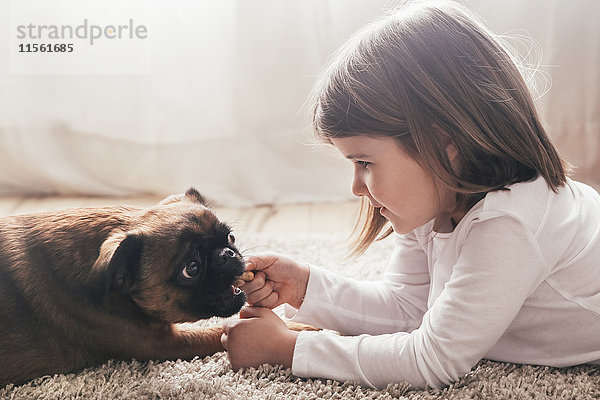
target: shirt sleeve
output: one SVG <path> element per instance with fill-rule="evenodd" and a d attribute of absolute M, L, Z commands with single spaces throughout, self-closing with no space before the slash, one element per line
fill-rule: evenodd
<path fill-rule="evenodd" d="M 354 381 L 374 387 L 384 387 L 390 383 L 404 381 L 416 386 L 443 387 L 465 375 L 494 345 L 508 327 L 519 311 L 524 301 L 543 280 L 547 273 L 541 252 L 533 234 L 519 221 L 511 217 L 504 216 L 472 223 L 453 269 L 451 276 L 444 289 L 424 316 L 421 326 L 410 333 L 402 332 L 377 336 L 363 335 L 351 337 L 338 336 L 329 332 L 301 332 L 296 343 L 292 368 L 294 374 L 304 377 L 319 377 Z"/>
<path fill-rule="evenodd" d="M 375 334 L 415 330 L 419 325 L 426 310 L 430 279 L 425 254 L 414 234 L 395 236 L 395 247 L 389 264 L 382 281 L 358 281 L 338 275 L 324 269 L 311 265 L 306 295 L 302 305 L 298 311 L 288 306 L 285 310 L 286 316 L 296 321 L 311 324 L 322 328 L 334 330 L 351 335 L 364 333 Z"/>

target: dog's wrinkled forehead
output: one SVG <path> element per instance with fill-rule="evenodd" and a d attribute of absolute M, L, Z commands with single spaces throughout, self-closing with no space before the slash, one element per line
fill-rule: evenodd
<path fill-rule="evenodd" d="M 231 230 L 228 225 L 220 221 L 212 211 L 208 209 L 206 209 L 201 212 L 187 212 L 181 215 L 183 220 L 180 227 L 183 234 L 194 235 L 199 235 L 208 239 L 216 239 L 220 238 L 226 240 Z"/>
<path fill-rule="evenodd" d="M 187 242 L 201 242 L 206 245 L 215 246 L 224 246 L 228 244 L 229 237 L 231 230 L 228 225 L 220 221 L 217 217 L 208 207 L 207 200 L 196 189 L 190 188 L 184 194 L 174 195 L 169 197 L 161 202 L 155 209 L 158 219 L 165 229 L 169 230 L 171 235 L 177 236 L 180 241 Z"/>

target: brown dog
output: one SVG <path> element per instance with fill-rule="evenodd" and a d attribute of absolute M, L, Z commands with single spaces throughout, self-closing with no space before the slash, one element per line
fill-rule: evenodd
<path fill-rule="evenodd" d="M 170 197 L 151 209 L 123 207 L 89 208 L 0 218 L 0 388 L 9 383 L 18 384 L 42 375 L 74 371 L 112 359 L 185 359 L 212 354 L 223 349 L 220 340 L 222 328 L 195 328 L 176 324 L 217 316 L 226 317 L 237 313 L 245 302 L 245 294 L 231 285 L 245 268 L 228 226 L 220 221 L 206 206 L 204 198 L 193 188 L 183 195 Z"/>

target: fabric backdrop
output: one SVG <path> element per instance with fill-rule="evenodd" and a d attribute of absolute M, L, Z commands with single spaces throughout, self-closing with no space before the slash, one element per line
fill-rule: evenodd
<path fill-rule="evenodd" d="M 383 0 L 199 0 L 169 2 L 154 0 L 149 3 L 150 70 L 143 73 L 26 74 L 11 70 L 7 56 L 0 58 L 0 193 L 40 193 L 117 195 L 181 192 L 193 184 L 219 205 L 237 206 L 312 201 L 336 201 L 350 198 L 351 168 L 332 151 L 313 145 L 307 98 L 316 77 L 332 52 L 356 30 L 397 3 Z M 545 77 L 551 77 L 552 88 L 538 100 L 539 109 L 553 138 L 567 158 L 578 167 L 576 177 L 600 188 L 600 23 L 600 2 L 596 0 L 508 0 L 504 1 L 470 0 L 469 4 L 499 33 L 533 37 L 544 51 L 540 53 L 525 40 L 516 40 L 522 52 L 541 55 L 542 74 L 537 74 L 542 93 L 549 85 Z M 13 51 L 9 38 L 10 2 L 0 2 L 0 52 L 6 55 Z"/>

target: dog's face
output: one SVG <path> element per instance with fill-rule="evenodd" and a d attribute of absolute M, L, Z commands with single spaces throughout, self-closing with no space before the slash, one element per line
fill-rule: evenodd
<path fill-rule="evenodd" d="M 149 316 L 167 322 L 190 322 L 214 316 L 227 317 L 237 313 L 245 303 L 245 294 L 232 286 L 236 276 L 240 275 L 244 269 L 243 259 L 234 244 L 235 240 L 229 227 L 220 221 L 206 206 L 204 198 L 194 189 L 190 189 L 182 196 L 170 197 L 157 206 L 146 211 L 140 218 L 139 225 L 133 231 L 117 233 L 108 238 L 102 246 L 100 256 L 93 268 L 97 270 L 105 267 L 108 274 L 108 293 L 119 292 L 128 295 Z"/>

